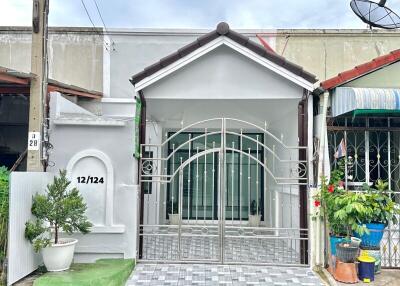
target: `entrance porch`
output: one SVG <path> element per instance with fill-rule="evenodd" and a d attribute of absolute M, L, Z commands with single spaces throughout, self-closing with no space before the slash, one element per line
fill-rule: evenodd
<path fill-rule="evenodd" d="M 155 262 L 189 262 L 305 265 L 308 261 L 307 189 L 309 182 L 309 155 L 311 151 L 312 118 L 309 114 L 312 104 L 310 93 L 316 80 L 314 76 L 234 31 L 225 23 L 220 23 L 216 30 L 207 34 L 135 75 L 131 79 L 143 107 L 141 111 L 141 144 L 139 168 L 141 191 L 141 205 L 138 246 L 139 260 Z"/>
<path fill-rule="evenodd" d="M 300 195 L 307 183 L 307 146 L 299 146 L 297 124 L 289 126 L 278 136 L 272 133 L 271 121 L 286 122 L 279 119 L 278 115 L 271 112 L 269 116 L 262 127 L 240 119 L 226 118 L 217 118 L 201 121 L 179 129 L 175 128 L 172 121 L 155 121 L 147 122 L 148 142 L 155 142 L 156 134 L 164 134 L 165 141 L 160 144 L 142 144 L 141 183 L 143 187 L 143 222 L 140 226 L 139 247 L 142 261 L 200 261 L 232 263 L 279 264 L 301 265 L 307 261 L 306 243 L 308 230 L 300 227 Z M 297 99 L 280 106 L 264 104 L 282 111 L 282 115 L 297 121 Z M 153 113 L 152 119 L 160 118 Z M 150 112 L 157 109 L 148 108 Z M 218 107 L 218 102 L 212 104 Z"/>

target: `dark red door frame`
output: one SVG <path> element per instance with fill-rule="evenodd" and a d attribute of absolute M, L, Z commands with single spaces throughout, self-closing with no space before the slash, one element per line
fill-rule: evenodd
<path fill-rule="evenodd" d="M 308 97 L 309 93 L 306 89 L 304 92 L 303 97 L 298 106 L 298 128 L 299 146 L 308 146 Z M 308 229 L 308 214 L 307 193 L 308 185 L 300 185 L 299 188 L 300 220 L 300 229 Z M 308 264 L 308 257 L 309 253 L 308 246 L 308 231 L 300 230 L 300 238 L 303 238 L 300 241 L 300 264 Z M 307 160 L 307 151 L 303 149 L 299 149 L 299 161 Z M 309 169 L 306 173 L 304 176 L 308 176 Z"/>
<path fill-rule="evenodd" d="M 141 102 L 140 126 L 139 133 L 140 154 L 142 154 L 142 144 L 145 144 L 146 138 L 146 101 L 144 95 L 142 91 L 139 91 L 139 98 Z M 141 259 L 143 255 L 143 229 L 141 226 L 144 222 L 144 194 L 143 190 L 145 184 L 141 183 L 140 188 L 140 206 L 139 229 L 139 259 Z M 138 158 L 138 182 L 140 182 L 141 170 L 140 158 L 139 160 Z"/>

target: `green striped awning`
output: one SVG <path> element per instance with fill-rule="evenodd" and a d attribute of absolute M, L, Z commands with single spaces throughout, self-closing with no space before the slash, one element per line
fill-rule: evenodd
<path fill-rule="evenodd" d="M 366 115 L 371 114 L 371 115 L 384 114 L 394 114 L 400 112 L 400 89 L 363 88 L 344 87 L 336 88 L 332 96 L 331 108 L 333 117 L 349 113 L 353 113 L 353 116 L 362 114 Z"/>

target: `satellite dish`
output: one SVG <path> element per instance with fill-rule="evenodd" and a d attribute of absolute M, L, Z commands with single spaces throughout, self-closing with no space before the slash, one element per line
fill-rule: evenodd
<path fill-rule="evenodd" d="M 379 3 L 367 0 L 352 0 L 350 5 L 355 14 L 364 22 L 373 27 L 377 27 L 385 29 L 393 29 L 400 28 L 400 17 L 394 12 L 389 8 L 385 6 L 387 0 L 380 0 Z"/>

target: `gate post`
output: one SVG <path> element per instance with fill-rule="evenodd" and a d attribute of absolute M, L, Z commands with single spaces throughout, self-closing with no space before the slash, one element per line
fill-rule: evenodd
<path fill-rule="evenodd" d="M 299 185 L 299 192 L 300 214 L 300 219 L 299 223 L 300 227 L 300 238 L 303 238 L 300 241 L 300 264 L 308 264 L 309 247 L 308 242 L 309 237 L 308 235 L 308 231 L 304 231 L 303 229 L 308 229 L 308 222 L 307 191 L 308 185 Z M 308 136 L 307 103 L 307 99 L 305 98 L 299 103 L 298 110 L 298 124 L 299 146 L 307 146 L 308 140 Z M 299 161 L 307 160 L 307 150 L 299 149 Z M 308 171 L 303 176 L 309 176 Z"/>
<path fill-rule="evenodd" d="M 220 226 L 219 230 L 220 242 L 220 262 L 224 264 L 224 237 L 225 213 L 224 202 L 225 190 L 226 168 L 225 169 L 226 158 L 225 154 L 226 150 L 226 119 L 222 117 L 221 123 L 222 121 L 221 130 L 221 145 L 219 155 L 219 172 L 218 176 L 219 184 L 219 191 L 218 189 L 219 197 L 219 206 L 220 210 L 219 215 L 219 222 Z"/>
<path fill-rule="evenodd" d="M 179 192 L 178 196 L 179 204 L 179 211 L 178 209 L 179 215 L 178 235 L 178 254 L 179 260 L 182 260 L 182 241 L 181 243 L 182 232 L 181 228 L 182 224 L 182 216 L 183 206 L 182 208 L 183 202 L 183 170 L 181 166 L 179 172 Z M 182 158 L 181 160 L 181 165 L 182 167 Z"/>

